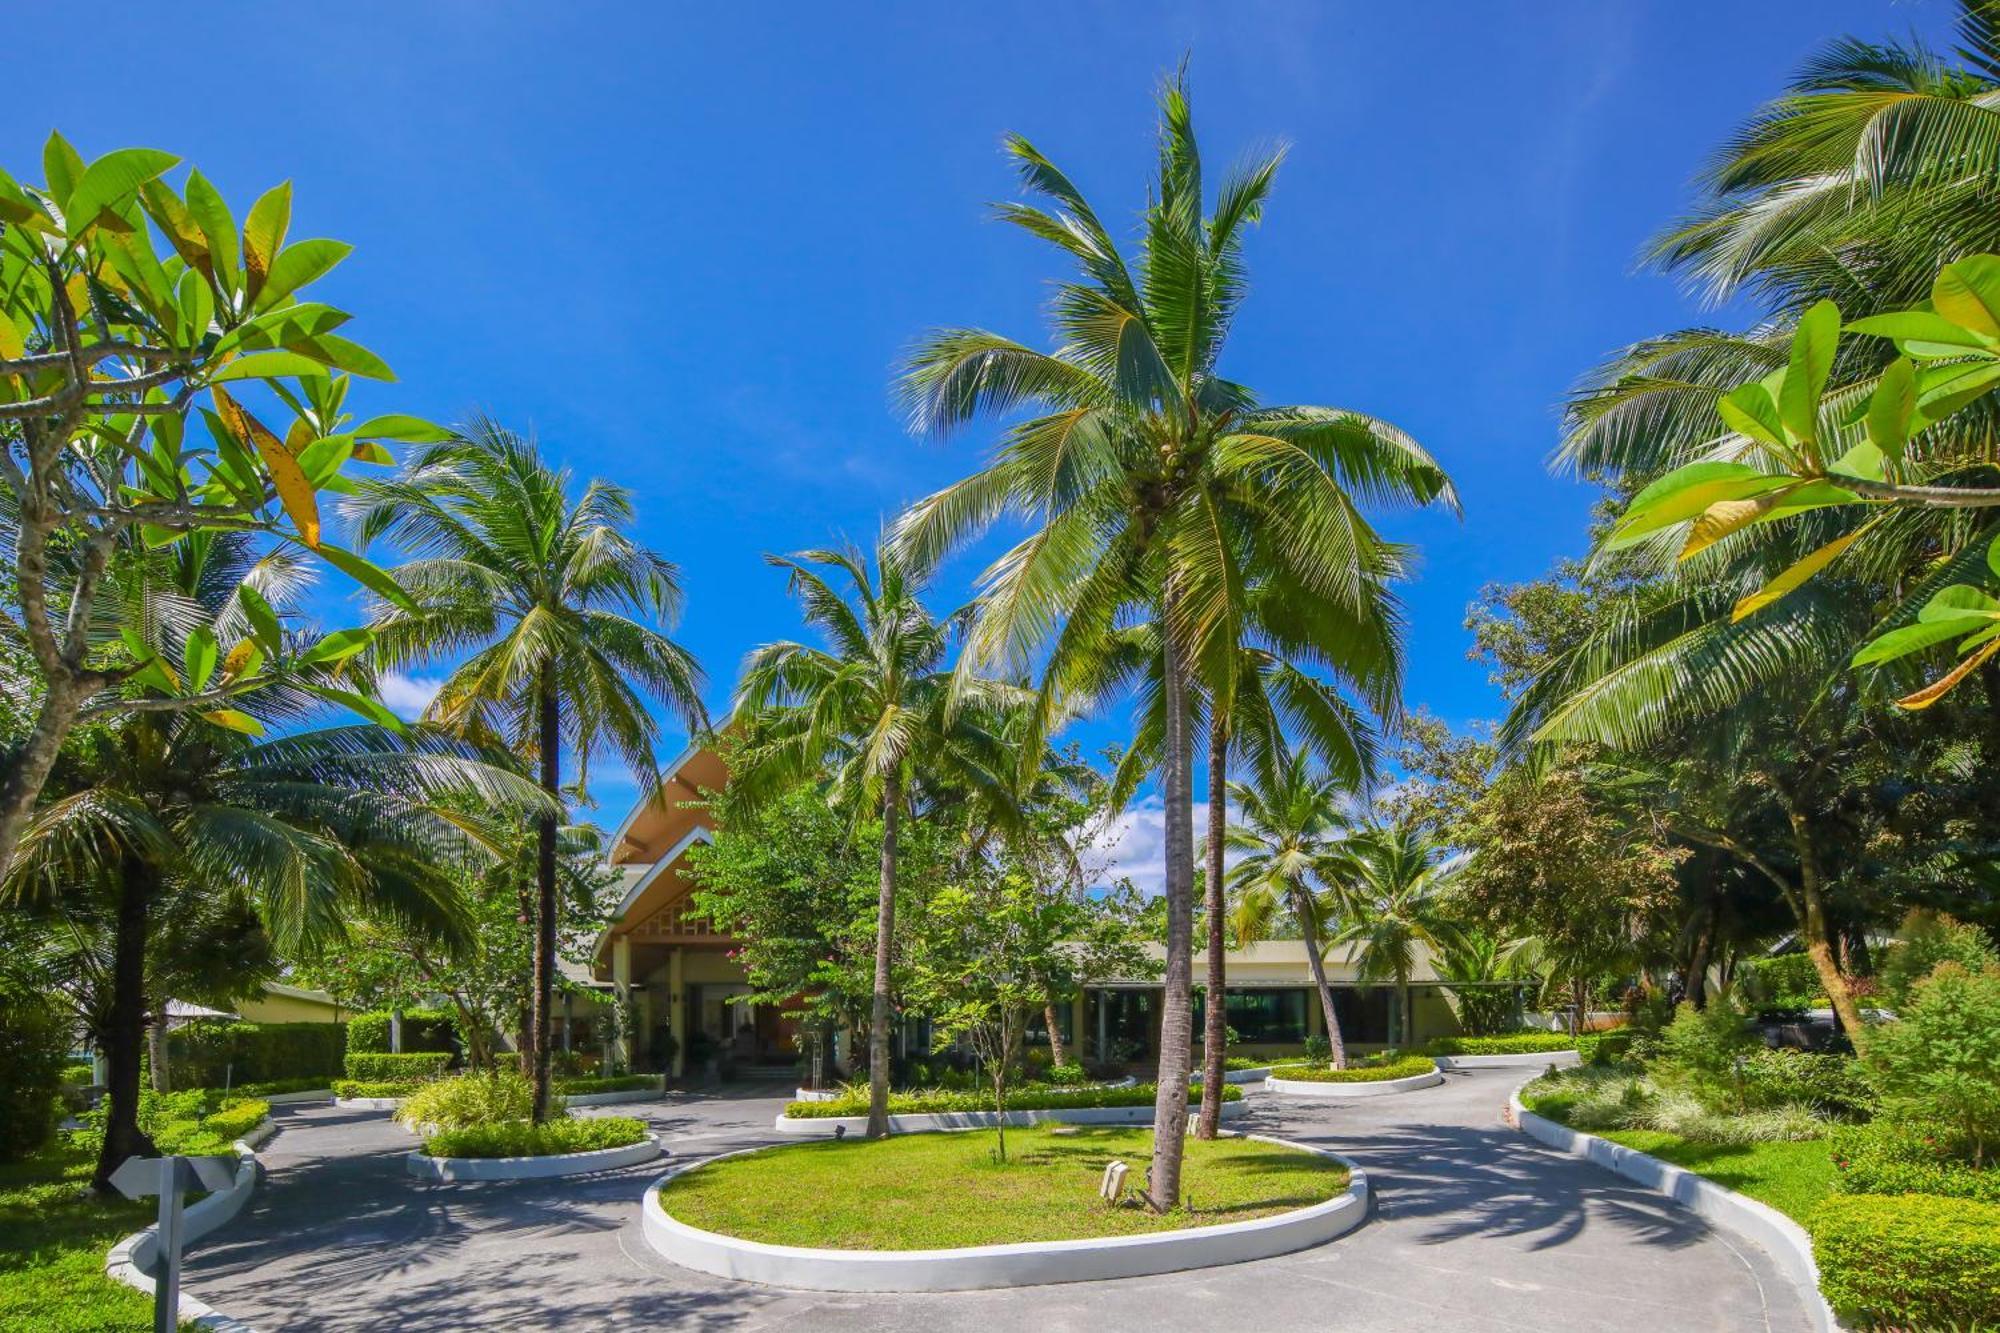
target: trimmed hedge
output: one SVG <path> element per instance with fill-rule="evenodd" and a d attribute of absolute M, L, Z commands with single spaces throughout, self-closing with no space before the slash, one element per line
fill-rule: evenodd
<path fill-rule="evenodd" d="M 1632 1027 L 1620 1027 L 1598 1032 L 1581 1033 L 1575 1039 L 1581 1062 L 1592 1065 L 1608 1065 L 1622 1062 L 1628 1057 L 1636 1034 Z"/>
<path fill-rule="evenodd" d="M 594 1117 L 552 1120 L 540 1125 L 518 1121 L 441 1131 L 428 1138 L 422 1151 L 433 1158 L 489 1158 L 546 1156 L 610 1149 L 636 1144 L 645 1138 L 647 1131 L 644 1121 L 627 1117 Z"/>
<path fill-rule="evenodd" d="M 1129 1086 L 1039 1090 L 1031 1086 L 1007 1097 L 1007 1110 L 1013 1111 L 1101 1108 L 1154 1105 L 1157 1091 L 1152 1083 Z M 930 1089 L 891 1094 L 888 1107 L 890 1115 L 989 1112 L 994 1108 L 990 1092 Z M 870 1099 L 863 1089 L 831 1101 L 792 1102 L 784 1113 L 791 1119 L 829 1118 L 866 1116 Z M 1239 1085 L 1226 1085 L 1221 1092 L 1223 1101 L 1239 1100 L 1243 1094 Z M 1199 1101 L 1199 1088 L 1190 1090 L 1190 1102 Z"/>
<path fill-rule="evenodd" d="M 556 1091 L 568 1095 L 581 1095 L 636 1090 L 657 1090 L 663 1086 L 659 1075 L 632 1074 L 619 1076 L 565 1078 L 556 1081 Z"/>
<path fill-rule="evenodd" d="M 1489 1055 L 1569 1051 L 1577 1048 L 1578 1042 L 1567 1034 L 1537 1030 L 1517 1032 L 1490 1036 L 1462 1036 L 1437 1038 L 1427 1043 L 1423 1049 L 1426 1054 L 1437 1056 L 1466 1055 Z"/>
<path fill-rule="evenodd" d="M 168 1065 L 176 1086 L 217 1087 L 307 1079 L 327 1080 L 341 1074 L 347 1034 L 342 1024 L 309 1022 L 260 1024 L 218 1020 L 198 1020 L 173 1029 L 168 1036 Z"/>
<path fill-rule="evenodd" d="M 1288 1081 L 1355 1083 L 1387 1081 L 1437 1072 L 1435 1062 L 1428 1056 L 1411 1054 L 1388 1062 L 1358 1065 L 1343 1069 L 1311 1065 L 1279 1065 L 1273 1067 L 1273 1076 Z"/>
<path fill-rule="evenodd" d="M 404 1053 L 431 1052 L 452 1052 L 456 1050 L 456 1017 L 452 1011 L 441 1009 L 412 1009 L 403 1011 L 401 1047 Z M 369 1054 L 390 1053 L 391 1014 L 386 1010 L 355 1015 L 348 1024 L 348 1051 Z"/>
<path fill-rule="evenodd" d="M 408 1097 L 394 1115 L 404 1125 L 426 1132 L 421 1127 L 449 1130 L 528 1119 L 533 1110 L 534 1084 L 514 1070 L 498 1069 L 488 1072 L 477 1072 L 426 1082 Z M 553 1109 L 561 1109 L 559 1099 Z"/>
<path fill-rule="evenodd" d="M 59 1095 L 70 1042 L 69 1024 L 55 1007 L 38 995 L 12 992 L 0 997 L 0 1161 L 24 1159 L 44 1147 L 53 1134 L 63 1109 Z"/>
<path fill-rule="evenodd" d="M 346 1056 L 345 1071 L 348 1079 L 360 1081 L 393 1081 L 433 1079 L 443 1075 L 454 1057 L 448 1052 L 411 1052 L 399 1054 L 369 1053 L 353 1053 Z"/>
<path fill-rule="evenodd" d="M 427 1085 L 430 1080 L 335 1080 L 332 1086 L 333 1095 L 338 1099 L 393 1098 L 407 1097 Z"/>
<path fill-rule="evenodd" d="M 1859 1324 L 1924 1329 L 1987 1327 L 2000 1318 L 2000 1204 L 1919 1194 L 1898 1195 L 1834 1195 L 1808 1218 L 1823 1294 L 1843 1317 Z"/>
<path fill-rule="evenodd" d="M 1828 1148 L 1836 1173 L 1836 1189 L 1845 1193 L 1886 1195 L 1915 1194 L 1968 1198 L 2000 1205 L 2000 1168 L 1976 1168 L 1970 1164 L 1948 1127 L 1880 1118 L 1863 1125 L 1838 1128 L 1829 1135 Z"/>

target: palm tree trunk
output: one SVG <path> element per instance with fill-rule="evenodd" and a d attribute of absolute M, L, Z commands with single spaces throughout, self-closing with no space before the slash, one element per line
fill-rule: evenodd
<path fill-rule="evenodd" d="M 1051 991 L 1045 1000 L 1044 1011 L 1045 1024 L 1049 1035 L 1052 1067 L 1060 1066 L 1065 1063 L 1066 1050 L 1058 1025 L 1059 1016 L 1056 997 Z"/>
<path fill-rule="evenodd" d="M 1347 1068 L 1347 1054 L 1342 1031 L 1327 978 L 1310 902 L 1301 901 L 1306 891 L 1300 887 L 1293 890 L 1293 911 L 1300 924 L 1302 940 L 1321 1005 L 1330 1049 L 1330 1065 L 1335 1069 Z"/>
<path fill-rule="evenodd" d="M 1229 734 L 1225 707 L 1219 698 L 1212 706 L 1210 732 L 1208 830 L 1205 850 L 1206 872 L 1205 895 L 1207 962 L 1202 1100 L 1195 1130 L 1196 1138 L 1211 1139 L 1217 1137 L 1225 1076 L 1227 1034 L 1223 872 L 1223 845 L 1227 827 L 1226 783 Z"/>
<path fill-rule="evenodd" d="M 1155 1140 L 1148 1194 L 1152 1211 L 1165 1212 L 1179 1205 L 1192 1034 L 1191 1011 L 1193 886 L 1192 803 L 1186 669 L 1174 634 L 1176 596 L 1170 584 L 1163 600 L 1164 650 L 1163 675 L 1165 713 L 1164 778 L 1165 871 L 1164 894 L 1168 910 L 1154 1128 Z"/>
<path fill-rule="evenodd" d="M 550 1109 L 551 1057 L 548 1033 L 551 1020 L 558 909 L 556 862 L 557 816 L 551 811 L 538 819 L 536 939 L 533 968 L 533 997 L 530 1021 L 531 1055 L 534 1087 L 532 1117 L 535 1124 L 547 1121 Z M 560 771 L 559 698 L 552 665 L 546 662 L 541 666 L 538 692 L 540 780 L 545 793 L 558 798 Z"/>
<path fill-rule="evenodd" d="M 1788 818 L 1799 863 L 1799 890 L 1800 924 L 1806 950 L 1835 1013 L 1851 1042 L 1859 1049 L 1867 1039 L 1859 1008 L 1835 955 L 1831 923 L 1828 918 L 1819 861 L 1810 830 L 1802 814 L 1788 809 Z"/>
<path fill-rule="evenodd" d="M 147 1029 L 148 1062 L 150 1067 L 150 1083 L 154 1092 L 164 1094 L 172 1091 L 171 1076 L 167 1046 L 168 1034 L 168 1017 L 163 1003 L 154 1015 Z"/>
<path fill-rule="evenodd" d="M 880 887 L 869 1050 L 870 1104 L 866 1133 L 870 1139 L 886 1137 L 889 1133 L 888 1102 L 890 1069 L 889 1038 L 892 951 L 894 924 L 898 824 L 901 794 L 900 773 L 892 772 L 885 781 L 882 800 L 883 828 L 880 862 Z"/>
<path fill-rule="evenodd" d="M 155 1155 L 157 1147 L 138 1125 L 138 1108 L 141 1091 L 141 1058 L 147 1020 L 147 997 L 145 991 L 145 959 L 151 901 L 156 886 L 153 867 L 130 857 L 124 863 L 114 927 L 111 1001 L 106 1045 L 108 1116 L 92 1186 L 100 1193 L 112 1193 L 109 1178 L 127 1157 Z"/>

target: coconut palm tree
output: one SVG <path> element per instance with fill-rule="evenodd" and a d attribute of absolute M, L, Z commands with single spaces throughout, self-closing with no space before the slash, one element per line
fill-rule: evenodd
<path fill-rule="evenodd" d="M 1454 864 L 1444 859 L 1444 850 L 1423 828 L 1410 824 L 1369 827 L 1348 838 L 1325 870 L 1345 921 L 1328 945 L 1350 950 L 1361 982 L 1393 981 L 1398 991 L 1403 1046 L 1414 1044 L 1414 1028 L 1409 988 L 1420 947 L 1438 955 L 1455 946 L 1459 932 L 1446 892 Z"/>
<path fill-rule="evenodd" d="M 877 548 L 874 574 L 858 550 L 822 550 L 769 560 L 784 570 L 807 623 L 825 638 L 826 648 L 785 640 L 758 647 L 747 658 L 734 705 L 748 749 L 731 782 L 753 798 L 806 783 L 826 781 L 830 799 L 861 817 L 881 820 L 880 881 L 869 1051 L 870 1095 L 868 1137 L 888 1134 L 889 1046 L 899 827 L 922 786 L 936 780 L 973 789 L 989 811 L 1006 808 L 1010 773 L 983 715 L 1015 693 L 976 678 L 953 677 L 948 658 L 971 613 L 965 609 L 935 618 L 921 602 L 921 583 L 887 543 Z M 846 597 L 820 571 L 845 575 Z"/>
<path fill-rule="evenodd" d="M 349 918 L 363 912 L 451 947 L 462 942 L 465 929 L 454 871 L 492 855 L 475 823 L 446 811 L 444 802 L 541 801 L 539 792 L 464 743 L 428 731 L 349 726 L 258 740 L 266 721 L 296 721 L 313 701 L 314 668 L 337 671 L 353 637 L 328 636 L 316 645 L 293 638 L 285 655 L 298 674 L 238 698 L 242 708 L 211 715 L 139 710 L 66 762 L 59 775 L 62 794 L 39 807 L 19 845 L 0 898 L 53 913 L 94 919 L 103 927 L 102 1032 L 109 1068 L 110 1113 L 95 1179 L 100 1190 L 125 1156 L 152 1151 L 137 1122 L 141 1049 L 148 1017 L 166 999 L 158 983 L 185 971 L 148 968 L 147 952 L 170 933 L 203 916 L 239 925 L 250 917 L 291 957 L 343 939 Z M 258 650 L 247 606 L 265 606 L 296 586 L 283 559 L 253 562 L 244 537 L 206 534 L 184 540 L 166 557 L 135 557 L 117 577 L 126 623 L 147 626 L 146 645 L 196 675 L 253 670 Z"/>
<path fill-rule="evenodd" d="M 1347 410 L 1312 406 L 1269 407 L 1218 369 L 1234 313 L 1244 293 L 1243 234 L 1259 219 L 1283 154 L 1266 154 L 1231 176 L 1209 202 L 1182 74 L 1161 89 L 1157 182 L 1143 216 L 1141 253 L 1130 262 L 1070 177 L 1022 137 L 1007 141 L 1024 185 L 1041 202 L 1000 205 L 999 216 L 1059 248 L 1080 270 L 1054 296 L 1055 352 L 1045 352 L 983 329 L 944 329 L 924 337 L 910 359 L 902 387 L 914 429 L 943 434 L 985 414 L 1013 418 L 995 458 L 978 473 L 919 502 L 897 523 L 896 544 L 913 568 L 926 569 L 1007 513 L 1027 519 L 1034 531 L 987 569 L 961 670 L 1022 669 L 1038 655 L 1051 708 L 1071 690 L 1118 626 L 1136 613 L 1166 627 L 1160 638 L 1167 937 L 1150 1205 L 1161 1211 L 1178 1205 L 1191 1039 L 1193 848 L 1190 735 L 1193 671 L 1212 643 L 1233 644 L 1243 573 L 1257 570 L 1282 597 L 1360 605 L 1367 571 L 1354 556 L 1372 542 L 1357 499 L 1450 500 L 1449 479 L 1412 439 L 1385 423 Z"/>
<path fill-rule="evenodd" d="M 1257 783 L 1230 782 L 1227 789 L 1229 801 L 1239 810 L 1239 822 L 1226 826 L 1225 845 L 1243 854 L 1227 874 L 1237 903 L 1234 916 L 1239 933 L 1263 933 L 1279 911 L 1288 911 L 1299 928 L 1318 995 L 1335 1068 L 1346 1068 L 1346 1047 L 1324 966 L 1322 945 L 1329 920 L 1328 903 L 1323 900 L 1324 878 L 1351 824 L 1342 812 L 1355 790 L 1353 783 L 1315 765 L 1311 752 L 1303 746 L 1282 757 Z"/>
<path fill-rule="evenodd" d="M 506 745 L 537 766 L 541 787 L 554 802 L 562 799 L 562 749 L 574 754 L 580 787 L 596 750 L 609 747 L 649 793 L 658 786 L 658 724 L 648 705 L 662 704 L 692 733 L 706 727 L 702 671 L 691 655 L 658 628 L 676 617 L 682 598 L 676 566 L 630 539 L 634 508 L 626 489 L 595 479 L 573 497 L 571 475 L 543 460 L 534 440 L 482 418 L 464 436 L 418 449 L 395 479 L 364 486 L 349 508 L 361 543 L 388 541 L 408 557 L 396 573 L 412 604 L 381 603 L 374 612 L 373 662 L 385 671 L 460 657 L 423 717 L 453 735 Z M 531 1005 L 534 1119 L 546 1119 L 550 1102 L 550 1026 L 557 930 L 557 840 L 563 809 L 552 803 L 538 821 L 536 936 Z"/>

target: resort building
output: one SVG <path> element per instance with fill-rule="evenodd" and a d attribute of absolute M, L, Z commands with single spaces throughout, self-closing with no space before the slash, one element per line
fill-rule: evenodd
<path fill-rule="evenodd" d="M 603 1045 L 619 1064 L 680 1074 L 709 1057 L 727 1054 L 737 1066 L 791 1066 L 799 1059 L 797 1018 L 780 1006 L 748 1003 L 751 986 L 732 953 L 736 942 L 691 914 L 686 853 L 715 836 L 712 816 L 700 803 L 702 791 L 719 789 L 728 775 L 716 752 L 697 744 L 668 768 L 660 796 L 635 808 L 616 830 L 608 859 L 624 876 L 624 893 L 613 920 L 598 941 L 587 980 L 626 1008 L 622 1032 L 593 1027 L 584 1007 L 556 1016 L 562 1042 L 579 1050 Z M 1325 1028 L 1302 941 L 1281 939 L 1255 943 L 1228 954 L 1227 1017 L 1245 1053 L 1292 1053 Z M 1362 1049 L 1392 1045 L 1406 1029 L 1417 1042 L 1458 1031 L 1451 1006 L 1422 954 L 1408 988 L 1409 1028 L 1404 1028 L 1404 993 L 1394 986 L 1361 985 L 1351 958 L 1336 948 L 1325 960 L 1346 1042 Z M 1087 1059 L 1145 1064 L 1157 1054 L 1162 988 L 1157 980 L 1131 979 L 1088 986 L 1056 1015 L 1066 1047 Z M 928 1045 L 927 1025 L 911 1020 L 898 1038 L 903 1051 L 922 1052 Z M 1047 1041 L 1039 1016 L 1030 1036 Z M 1198 949 L 1196 983 L 1203 973 Z"/>

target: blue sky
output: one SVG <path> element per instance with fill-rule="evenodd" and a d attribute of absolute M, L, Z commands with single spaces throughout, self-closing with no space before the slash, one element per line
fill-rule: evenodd
<path fill-rule="evenodd" d="M 988 434 L 943 444 L 909 438 L 893 413 L 887 384 L 900 350 L 928 325 L 969 322 L 1037 340 L 1052 253 L 984 216 L 987 202 L 1014 196 L 1000 135 L 1024 132 L 1080 181 L 1109 219 L 1140 206 L 1151 161 L 1151 95 L 1162 72 L 1190 51 L 1196 120 L 1213 167 L 1274 139 L 1293 145 L 1272 206 L 1249 251 L 1254 285 L 1224 368 L 1271 400 L 1344 404 L 1394 419 L 1422 439 L 1457 477 L 1466 518 L 1396 515 L 1384 527 L 1422 547 L 1421 575 L 1410 588 L 1409 699 L 1459 723 L 1499 711 L 1481 666 L 1467 661 L 1463 608 L 1486 581 L 1529 579 L 1580 547 L 1591 491 L 1545 469 L 1564 389 L 1620 343 L 1712 315 L 1635 261 L 1643 241 L 1689 202 L 1689 180 L 1712 149 L 1828 36 L 1946 30 L 1947 6 L 1828 0 L 1810 5 L 1562 0 L 1446 6 L 1337 3 L 783 6 L 463 3 L 207 6 L 186 24 L 93 17 L 86 41 L 62 5 L 25 6 L 8 19 L 11 114 L 0 127 L 0 164 L 32 178 L 51 122 L 91 156 L 129 143 L 168 148 L 202 167 L 241 211 L 277 179 L 295 180 L 294 236 L 338 236 L 358 250 L 316 293 L 356 313 L 351 332 L 388 358 L 402 382 L 358 390 L 358 407 L 460 419 L 475 407 L 538 432 L 551 454 L 637 491 L 644 539 L 682 564 L 690 603 L 679 633 L 708 665 L 712 705 L 724 704 L 744 651 L 797 625 L 767 553 L 873 535 L 886 514 L 971 468 Z M 964 592 L 977 555 L 948 570 L 941 597 Z M 603 818 L 616 822 L 626 791 L 602 783 Z M 1092 745 L 1118 735 L 1115 719 L 1085 733 Z"/>

